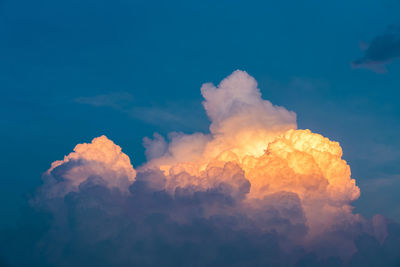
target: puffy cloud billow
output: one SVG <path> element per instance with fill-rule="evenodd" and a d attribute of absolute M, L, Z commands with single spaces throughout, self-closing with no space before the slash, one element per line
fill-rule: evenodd
<path fill-rule="evenodd" d="M 354 212 L 351 203 L 359 197 L 360 191 L 351 175 L 350 167 L 342 158 L 342 150 L 339 144 L 309 130 L 297 130 L 296 114 L 262 99 L 256 80 L 243 71 L 235 71 L 217 86 L 207 83 L 202 86 L 203 104 L 211 123 L 209 133 L 171 133 L 167 139 L 157 133 L 151 138 L 143 138 L 148 162 L 134 169 L 128 156 L 122 152 L 120 147 L 104 136 L 93 139 L 91 143 L 80 144 L 62 160 L 53 162 L 50 169 L 43 176 L 43 184 L 30 201 L 31 209 L 24 220 L 37 221 L 29 224 L 24 223 L 14 231 L 8 231 L 3 233 L 3 260 L 11 265 L 32 266 L 393 266 L 400 263 L 400 227 L 377 214 L 371 221 Z"/>

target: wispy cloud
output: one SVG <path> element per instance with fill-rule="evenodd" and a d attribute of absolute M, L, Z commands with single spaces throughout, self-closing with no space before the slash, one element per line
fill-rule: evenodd
<path fill-rule="evenodd" d="M 104 94 L 93 96 L 83 97 L 79 97 L 75 99 L 75 102 L 82 104 L 93 105 L 91 106 L 102 107 L 109 107 L 120 110 L 125 108 L 127 106 L 131 105 L 133 102 L 134 98 L 131 94 L 124 92 L 118 92 L 114 93 Z"/>
<path fill-rule="evenodd" d="M 384 34 L 379 35 L 372 39 L 372 41 L 368 44 L 360 43 L 361 50 L 364 50 L 364 56 L 352 62 L 352 68 L 366 68 L 374 71 L 378 73 L 382 73 L 386 72 L 385 65 L 396 59 L 400 57 L 400 27 L 391 25 Z"/>
<path fill-rule="evenodd" d="M 359 182 L 361 187 L 362 187 L 363 191 L 373 191 L 382 190 L 382 187 L 391 187 L 399 183 L 400 179 L 400 174 L 395 174 L 393 175 L 385 175 L 379 178 L 371 179 L 365 180 L 367 181 L 362 181 L 362 180 Z"/>
<path fill-rule="evenodd" d="M 74 102 L 95 107 L 108 107 L 126 114 L 134 119 L 140 120 L 153 125 L 164 126 L 166 124 L 179 125 L 189 129 L 194 128 L 198 125 L 205 124 L 200 115 L 201 105 L 197 111 L 189 101 L 182 103 L 167 103 L 158 106 L 152 105 L 147 106 L 137 104 L 133 95 L 127 92 L 118 92 L 116 93 L 103 94 L 92 96 L 85 96 L 74 99 Z M 183 106 L 185 113 L 181 112 Z"/>

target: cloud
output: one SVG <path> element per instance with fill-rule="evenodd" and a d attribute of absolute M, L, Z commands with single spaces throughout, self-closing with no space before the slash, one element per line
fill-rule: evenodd
<path fill-rule="evenodd" d="M 168 108 L 150 107 L 144 107 L 136 106 L 124 111 L 131 117 L 145 122 L 154 125 L 175 124 L 187 126 L 190 126 L 190 122 L 180 114 L 174 111 L 172 107 Z"/>
<path fill-rule="evenodd" d="M 399 180 L 400 182 L 400 175 L 396 174 L 394 175 L 385 175 L 385 176 L 373 179 L 370 179 L 363 182 L 363 190 L 367 191 L 371 191 L 382 190 L 382 187 L 391 187 L 395 185 Z"/>
<path fill-rule="evenodd" d="M 352 66 L 355 68 L 367 68 L 372 70 L 378 73 L 386 72 L 385 65 L 396 59 L 400 57 L 400 28 L 396 26 L 391 26 L 384 34 L 376 36 L 370 43 L 369 45 L 361 44 L 361 47 L 364 51 L 364 56 L 352 62 Z"/>
<path fill-rule="evenodd" d="M 0 256 L 12 265 L 49 266 L 313 266 L 366 266 L 368 257 L 376 256 L 373 262 L 391 264 L 400 259 L 394 251 L 400 243 L 400 231 L 380 214 L 369 220 L 354 212 L 351 203 L 359 197 L 360 191 L 351 175 L 350 166 L 343 160 L 340 144 L 311 131 L 297 129 L 295 113 L 262 99 L 255 79 L 243 71 L 235 71 L 217 86 L 207 83 L 202 86 L 203 105 L 211 122 L 209 133 L 186 134 L 172 131 L 166 138 L 158 134 L 143 139 L 148 162 L 133 169 L 129 158 L 120 148 L 105 136 L 93 139 L 91 143 L 77 145 L 72 153 L 53 163 L 43 177 L 43 184 L 30 201 L 31 209 L 22 221 L 30 221 L 29 214 L 34 214 L 36 224 L 20 226 L 17 230 L 4 232 Z"/>
<path fill-rule="evenodd" d="M 78 144 L 70 154 L 64 157 L 64 159 L 53 162 L 50 169 L 43 176 L 45 183 L 43 187 L 40 191 L 44 194 L 46 199 L 50 199 L 56 197 L 62 197 L 71 192 L 78 191 L 79 187 L 83 186 L 87 183 L 101 184 L 109 188 L 116 187 L 122 191 L 126 191 L 128 186 L 135 180 L 136 172 L 131 164 L 129 157 L 121 151 L 121 148 L 110 140 L 105 135 L 97 138 L 93 139 L 91 143 Z"/>
<path fill-rule="evenodd" d="M 309 226 L 312 226 L 310 233 L 316 234 L 332 224 L 335 217 L 346 217 L 350 220 L 358 220 L 351 213 L 350 203 L 359 197 L 359 189 L 355 184 L 355 180 L 350 178 L 350 168 L 342 158 L 342 151 L 340 145 L 308 130 L 296 130 L 296 114 L 281 107 L 272 105 L 269 101 L 263 100 L 254 78 L 242 71 L 236 71 L 220 83 L 218 87 L 208 83 L 203 85 L 201 90 L 205 100 L 203 104 L 211 121 L 210 134 L 175 135 L 170 137 L 170 143 L 166 145 L 165 140 L 156 135 L 153 145 L 150 139 L 144 140 L 149 155 L 154 153 L 155 148 L 163 144 L 158 157 L 152 157 L 141 169 L 157 168 L 163 170 L 168 179 L 184 187 L 199 180 L 203 182 L 208 180 L 201 177 L 203 173 L 214 166 L 221 167 L 227 162 L 233 162 L 243 169 L 251 185 L 247 199 L 260 199 L 271 194 L 281 192 L 292 192 L 302 200 L 302 207 L 306 213 Z M 200 175 L 200 179 L 187 178 Z"/>
<path fill-rule="evenodd" d="M 212 134 L 218 134 L 227 132 L 230 133 L 235 129 L 242 129 L 248 127 L 262 127 L 267 129 L 280 128 L 284 127 L 289 128 L 296 127 L 296 116 L 294 112 L 290 112 L 282 107 L 274 106 L 268 101 L 261 98 L 260 90 L 258 89 L 256 80 L 245 72 L 241 71 L 236 71 L 221 82 L 217 89 L 213 84 L 209 83 L 204 84 L 201 89 L 202 94 L 205 100 L 203 105 L 211 121 L 210 130 Z"/>
<path fill-rule="evenodd" d="M 120 93 L 115 93 L 105 94 L 87 97 L 79 97 L 75 99 L 75 103 L 76 102 L 80 104 L 85 104 L 94 106 L 99 107 L 110 107 L 115 109 L 120 110 L 131 104 L 134 98 L 131 94 L 124 92 L 118 92 Z"/>
<path fill-rule="evenodd" d="M 162 107 L 156 106 L 148 106 L 138 105 L 135 100 L 134 96 L 126 92 L 119 92 L 117 93 L 113 93 L 82 97 L 75 98 L 74 101 L 79 104 L 89 105 L 95 107 L 106 107 L 114 109 L 125 114 L 134 119 L 139 120 L 152 125 L 162 126 L 167 128 L 171 125 L 183 127 L 190 129 L 196 126 L 193 125 L 203 123 L 194 109 L 192 103 L 170 103 L 166 106 Z M 182 109 L 183 105 L 186 110 L 185 115 L 182 115 L 181 111 L 176 109 L 178 107 Z"/>

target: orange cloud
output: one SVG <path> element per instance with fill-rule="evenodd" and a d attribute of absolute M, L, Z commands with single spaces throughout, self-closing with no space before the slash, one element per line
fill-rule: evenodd
<path fill-rule="evenodd" d="M 62 183 L 54 183 L 51 189 L 48 193 L 59 195 L 60 194 L 65 194 L 72 191 L 77 191 L 80 185 L 90 179 L 99 179 L 110 188 L 114 187 L 118 188 L 122 191 L 126 191 L 131 183 L 135 180 L 136 172 L 133 167 L 128 156 L 122 152 L 120 147 L 103 135 L 93 139 L 91 143 L 85 143 L 76 145 L 73 152 L 66 156 L 61 160 L 53 162 L 50 169 L 46 172 L 45 179 L 50 180 L 58 180 Z"/>

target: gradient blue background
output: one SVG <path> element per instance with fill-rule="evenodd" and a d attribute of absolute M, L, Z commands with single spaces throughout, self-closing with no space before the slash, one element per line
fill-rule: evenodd
<path fill-rule="evenodd" d="M 71 151 L 76 144 L 89 141 L 94 137 L 105 134 L 117 144 L 130 156 L 135 167 L 145 161 L 142 138 L 156 132 L 166 135 L 169 131 L 208 132 L 208 120 L 201 106 L 200 86 L 205 82 L 217 83 L 236 69 L 245 70 L 257 79 L 264 98 L 297 112 L 299 128 L 307 128 L 340 142 L 361 192 L 361 198 L 354 203 L 357 211 L 368 217 L 379 212 L 400 222 L 400 108 L 398 104 L 400 84 L 400 60 L 389 63 L 387 73 L 378 73 L 364 69 L 351 69 L 350 62 L 364 55 L 359 46 L 360 41 L 368 42 L 392 24 L 399 24 L 400 2 L 395 0 L 322 1 L 318 0 L 264 1 L 213 0 L 191 1 L 138 1 L 121 0 L 113 1 L 95 0 L 43 1 L 2 0 L 0 4 L 0 132 L 1 147 L 0 210 L 2 217 L 0 225 L 12 225 L 32 192 L 41 182 L 41 173 L 48 169 L 52 161 L 60 159 Z"/>

